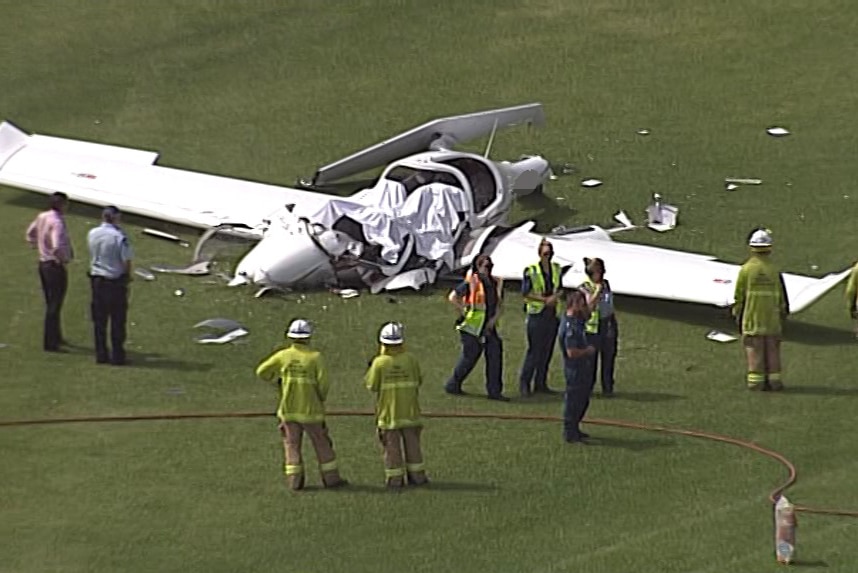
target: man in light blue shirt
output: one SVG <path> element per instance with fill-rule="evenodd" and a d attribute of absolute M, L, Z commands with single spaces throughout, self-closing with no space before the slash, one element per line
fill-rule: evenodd
<path fill-rule="evenodd" d="M 91 261 L 89 273 L 92 290 L 91 310 L 94 327 L 96 362 L 100 364 L 109 363 L 116 365 L 122 365 L 126 363 L 124 344 L 126 336 L 126 323 L 128 303 L 128 284 L 131 279 L 131 264 L 133 253 L 127 237 L 119 226 L 120 212 L 115 206 L 105 207 L 102 216 L 102 224 L 89 232 L 87 239 Z M 107 345 L 107 335 L 108 321 L 110 325 L 111 352 Z"/>

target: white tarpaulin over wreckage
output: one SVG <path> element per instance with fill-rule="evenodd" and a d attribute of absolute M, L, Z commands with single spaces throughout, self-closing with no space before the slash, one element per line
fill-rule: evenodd
<path fill-rule="evenodd" d="M 463 221 L 462 214 L 469 211 L 465 190 L 444 184 L 434 183 L 417 188 L 409 195 L 402 184 L 388 180 L 383 184 L 359 193 L 352 198 L 332 200 L 309 218 L 331 229 L 344 216 L 360 224 L 364 237 L 352 237 L 381 247 L 381 257 L 388 263 L 396 263 L 408 237 L 413 238 L 415 254 L 429 260 L 442 261 L 452 268 L 454 264 L 454 247 L 459 226 Z"/>

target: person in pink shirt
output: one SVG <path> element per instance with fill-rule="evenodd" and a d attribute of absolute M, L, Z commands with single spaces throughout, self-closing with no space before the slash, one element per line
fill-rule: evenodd
<path fill-rule="evenodd" d="M 62 336 L 61 321 L 61 310 L 65 297 L 68 283 L 66 265 L 74 258 L 63 215 L 68 207 L 68 197 L 63 193 L 57 192 L 50 196 L 50 209 L 39 214 L 27 229 L 26 239 L 33 247 L 38 249 L 39 257 L 38 269 L 46 305 L 43 345 L 46 352 L 61 352 L 60 347 L 65 344 Z"/>

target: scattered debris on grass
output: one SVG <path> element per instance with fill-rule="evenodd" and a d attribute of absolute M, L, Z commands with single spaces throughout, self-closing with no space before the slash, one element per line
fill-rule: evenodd
<path fill-rule="evenodd" d="M 581 186 L 591 188 L 600 186 L 603 182 L 600 180 L 592 178 L 584 180 L 581 182 Z"/>
<path fill-rule="evenodd" d="M 664 204 L 660 194 L 657 193 L 653 195 L 653 203 L 645 210 L 648 218 L 648 227 L 659 232 L 663 232 L 674 229 L 677 223 L 678 207 L 672 205 Z"/>
<path fill-rule="evenodd" d="M 202 321 L 193 326 L 196 328 L 210 328 L 216 332 L 205 333 L 195 338 L 196 342 L 202 344 L 223 344 L 231 342 L 241 337 L 245 336 L 250 333 L 244 326 L 235 320 L 223 318 L 215 318 Z"/>
<path fill-rule="evenodd" d="M 331 292 L 340 296 L 341 298 L 346 299 L 352 298 L 360 296 L 359 290 L 351 289 L 341 289 L 335 288 L 330 290 Z"/>
<path fill-rule="evenodd" d="M 194 263 L 186 267 L 177 267 L 165 265 L 154 265 L 150 266 L 151 270 L 159 273 L 178 274 L 195 276 L 206 275 L 210 273 L 210 269 L 211 261 L 199 261 L 201 262 Z"/>
<path fill-rule="evenodd" d="M 706 338 L 710 340 L 723 343 L 735 341 L 738 339 L 733 336 L 726 333 L 715 330 L 711 330 L 711 331 L 707 333 Z"/>
<path fill-rule="evenodd" d="M 186 241 L 175 235 L 149 228 L 146 228 L 142 230 L 143 235 L 144 234 L 178 243 L 183 247 L 189 247 L 189 243 Z"/>
<path fill-rule="evenodd" d="M 776 137 L 780 137 L 785 136 L 791 134 L 788 130 L 782 127 L 772 127 L 767 129 L 768 134 Z"/>
<path fill-rule="evenodd" d="M 762 179 L 748 178 L 726 178 L 724 183 L 729 183 L 741 185 L 758 185 L 762 183 Z"/>
<path fill-rule="evenodd" d="M 645 136 L 650 134 L 650 130 L 648 129 L 639 129 L 636 133 L 639 135 Z"/>
<path fill-rule="evenodd" d="M 138 276 L 148 281 L 153 281 L 156 277 L 149 270 L 141 268 L 137 268 L 134 272 Z"/>

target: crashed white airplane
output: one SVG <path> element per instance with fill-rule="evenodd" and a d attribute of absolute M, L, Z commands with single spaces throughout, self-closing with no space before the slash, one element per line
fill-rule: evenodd
<path fill-rule="evenodd" d="M 75 201 L 102 206 L 112 204 L 129 213 L 207 230 L 202 240 L 224 230 L 259 241 L 239 263 L 231 285 L 251 284 L 273 287 L 295 287 L 368 285 L 373 292 L 433 284 L 440 274 L 461 272 L 479 252 L 492 255 L 496 276 L 520 281 L 523 267 L 533 261 L 539 241 L 545 236 L 555 244 L 555 259 L 564 267 L 563 286 L 576 286 L 583 281 L 583 257 L 602 257 L 615 293 L 722 306 L 731 305 L 738 266 L 717 261 L 714 257 L 613 241 L 609 232 L 593 225 L 546 235 L 532 233 L 533 221 L 514 228 L 506 225 L 506 217 L 515 197 L 538 191 L 552 173 L 547 160 L 538 156 L 524 156 L 517 162 L 496 162 L 483 155 L 453 150 L 456 144 L 490 134 L 489 149 L 497 129 L 519 124 L 543 124 L 544 118 L 541 104 L 530 104 L 434 120 L 320 169 L 311 183 L 289 188 L 158 166 L 158 153 L 101 144 L 26 133 L 7 121 L 0 125 L 0 184 L 46 194 L 62 191 Z M 819 278 L 790 274 L 784 276 L 792 312 L 802 311 L 847 277 L 849 270 Z M 345 198 L 323 192 L 324 185 L 388 164 L 374 185 Z M 651 272 L 657 262 L 660 273 Z"/>

